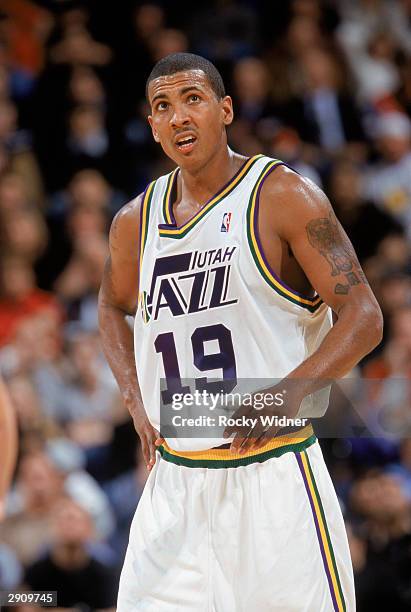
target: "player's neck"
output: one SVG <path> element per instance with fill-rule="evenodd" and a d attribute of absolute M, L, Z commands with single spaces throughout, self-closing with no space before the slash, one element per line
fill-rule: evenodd
<path fill-rule="evenodd" d="M 233 178 L 245 161 L 245 157 L 233 152 L 228 146 L 224 146 L 201 169 L 194 171 L 181 168 L 181 182 L 179 191 L 184 200 L 193 200 L 199 203 L 204 203 L 216 193 L 227 183 Z"/>

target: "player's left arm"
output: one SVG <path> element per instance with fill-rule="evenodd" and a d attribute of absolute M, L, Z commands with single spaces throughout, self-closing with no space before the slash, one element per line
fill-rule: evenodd
<path fill-rule="evenodd" d="M 17 452 L 17 429 L 16 420 L 8 393 L 4 384 L 0 378 L 0 473 L 0 521 L 3 516 L 5 499 L 11 482 L 15 467 Z"/>
<path fill-rule="evenodd" d="M 304 395 L 324 386 L 331 379 L 340 378 L 350 371 L 361 359 L 378 345 L 382 338 L 383 322 L 381 310 L 362 270 L 352 244 L 335 215 L 327 197 L 315 184 L 282 166 L 270 176 L 262 190 L 262 206 L 271 210 L 269 217 L 273 225 L 273 229 L 287 244 L 315 290 L 337 316 L 337 320 L 316 351 L 289 374 L 289 378 L 303 379 L 307 382 Z"/>
<path fill-rule="evenodd" d="M 361 268 L 351 243 L 337 219 L 325 194 L 310 181 L 284 167 L 278 167 L 267 179 L 261 190 L 259 212 L 259 226 L 269 230 L 270 235 L 280 237 L 289 247 L 313 287 L 325 303 L 329 305 L 337 317 L 336 322 L 313 353 L 283 379 L 273 392 L 287 390 L 287 404 L 279 411 L 289 417 L 295 417 L 304 397 L 346 374 L 381 341 L 383 324 L 380 308 Z M 234 426 L 225 428 L 225 438 L 236 434 L 231 444 L 231 451 L 243 453 L 253 448 L 259 448 L 279 431 L 275 426 L 264 429 L 261 421 L 248 432 Z M 268 413 L 275 409 L 267 408 Z"/>

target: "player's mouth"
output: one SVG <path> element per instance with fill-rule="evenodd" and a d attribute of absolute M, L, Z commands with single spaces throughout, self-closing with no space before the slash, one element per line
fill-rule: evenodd
<path fill-rule="evenodd" d="M 181 135 L 176 138 L 175 143 L 176 146 L 179 151 L 186 154 L 192 151 L 197 141 L 197 137 L 191 133 L 189 134 Z"/>

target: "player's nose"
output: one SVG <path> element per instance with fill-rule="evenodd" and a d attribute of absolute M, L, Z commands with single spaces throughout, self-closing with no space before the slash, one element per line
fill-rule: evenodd
<path fill-rule="evenodd" d="M 173 111 L 173 112 L 170 118 L 170 125 L 173 127 L 179 127 L 186 126 L 190 124 L 190 118 L 188 114 L 187 110 L 184 105 L 175 105 Z"/>

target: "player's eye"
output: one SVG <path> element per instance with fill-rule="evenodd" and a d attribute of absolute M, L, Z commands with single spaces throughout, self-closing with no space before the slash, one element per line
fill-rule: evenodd
<path fill-rule="evenodd" d="M 189 102 L 196 102 L 200 101 L 200 97 L 196 94 L 191 94 L 188 99 Z"/>
<path fill-rule="evenodd" d="M 168 106 L 168 103 L 163 101 L 158 103 L 156 109 L 160 111 L 162 111 L 167 110 Z"/>

